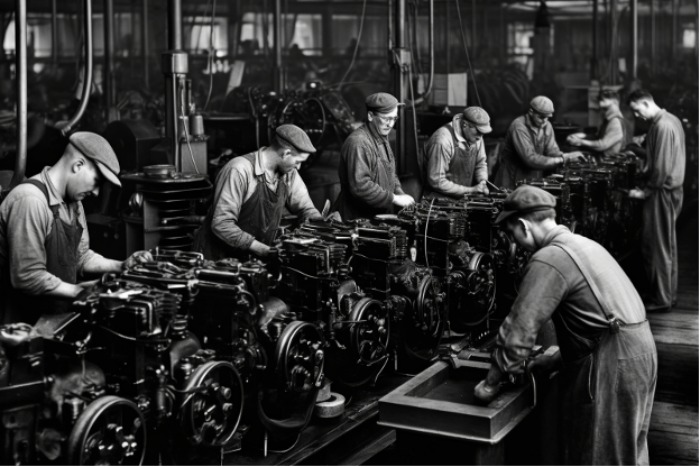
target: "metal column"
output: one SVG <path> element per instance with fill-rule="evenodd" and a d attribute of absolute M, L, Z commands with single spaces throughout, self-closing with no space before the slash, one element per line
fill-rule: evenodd
<path fill-rule="evenodd" d="M 407 102 L 407 71 L 409 64 L 410 56 L 410 52 L 406 47 L 406 0 L 397 0 L 396 4 L 394 28 L 395 33 L 394 40 L 394 47 L 389 51 L 391 55 L 390 60 L 394 68 L 394 85 L 396 96 L 399 102 Z M 397 174 L 405 173 L 407 169 L 407 156 L 406 152 L 407 146 L 407 138 L 405 113 L 404 106 L 398 107 L 398 120 L 396 126 L 396 154 Z"/>
<path fill-rule="evenodd" d="M 631 32 L 632 36 L 631 39 L 632 50 L 631 71 L 631 75 L 632 79 L 637 79 L 638 57 L 638 0 L 631 0 L 631 7 L 632 27 Z"/>
<path fill-rule="evenodd" d="M 27 149 L 27 0 L 16 0 L 15 27 L 15 51 L 16 77 L 15 81 L 17 100 L 17 148 L 14 173 L 10 183 L 10 190 L 23 181 L 26 169 Z"/>
<path fill-rule="evenodd" d="M 114 57 L 114 0 L 105 0 L 103 13 L 104 17 L 104 68 L 103 79 L 105 103 L 109 116 L 110 110 L 114 104 L 114 82 L 113 78 L 114 62 L 113 55 Z"/>
<path fill-rule="evenodd" d="M 598 79 L 598 0 L 593 0 L 593 7 L 592 30 L 592 53 L 590 65 L 590 75 L 589 73 L 590 80 Z"/>
<path fill-rule="evenodd" d="M 284 90 L 284 77 L 282 57 L 282 9 L 281 0 L 275 0 L 274 11 L 274 72 L 274 87 L 277 92 L 280 93 Z"/>
<path fill-rule="evenodd" d="M 143 71 L 144 86 L 147 91 L 150 91 L 149 60 L 149 43 L 148 8 L 148 0 L 142 0 L 141 33 L 142 39 L 141 43 L 142 49 Z"/>

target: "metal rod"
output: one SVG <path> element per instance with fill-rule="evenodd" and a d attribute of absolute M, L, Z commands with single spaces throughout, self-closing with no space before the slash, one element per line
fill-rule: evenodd
<path fill-rule="evenodd" d="M 24 180 L 27 157 L 27 0 L 16 0 L 15 29 L 15 50 L 16 80 L 15 78 L 17 101 L 17 148 L 14 172 L 10 184 L 10 189 L 12 189 Z"/>
<path fill-rule="evenodd" d="M 406 0 L 396 0 L 395 33 L 395 48 L 391 51 L 392 55 L 391 60 L 395 67 L 395 81 L 396 97 L 400 103 L 405 103 L 407 99 L 407 86 L 405 72 L 403 51 L 406 46 Z M 396 124 L 396 159 L 397 173 L 404 173 L 407 168 L 407 128 L 405 116 L 405 106 L 398 106 L 398 115 L 399 119 Z"/>
<path fill-rule="evenodd" d="M 638 0 L 631 0 L 632 31 L 631 32 L 632 36 L 631 40 L 632 48 L 632 54 L 631 73 L 632 79 L 637 79 L 638 57 Z"/>
<path fill-rule="evenodd" d="M 142 39 L 141 43 L 142 49 L 142 55 L 144 87 L 148 91 L 150 88 L 149 63 L 149 33 L 148 16 L 149 18 L 148 9 L 148 0 L 142 0 L 142 13 L 141 22 L 142 34 L 141 32 Z"/>
<path fill-rule="evenodd" d="M 432 89 L 434 78 L 435 49 L 434 44 L 434 0 L 429 0 L 429 68 L 429 76 L 425 91 L 423 97 L 425 97 L 429 95 Z"/>
<path fill-rule="evenodd" d="M 52 64 L 55 70 L 58 65 L 58 57 L 59 53 L 58 46 L 58 19 L 57 4 L 57 0 L 51 0 L 51 8 L 52 14 L 51 21 L 52 27 L 51 31 L 52 35 Z"/>
<path fill-rule="evenodd" d="M 275 82 L 274 83 L 275 89 L 279 94 L 284 90 L 283 75 L 282 50 L 282 5 L 281 0 L 275 0 L 274 9 L 274 78 Z"/>
<path fill-rule="evenodd" d="M 169 0 L 168 5 L 168 48 L 171 50 L 183 50 L 182 18 L 182 5 L 181 0 Z"/>
<path fill-rule="evenodd" d="M 84 0 L 84 7 L 83 24 L 85 31 L 85 45 L 84 49 L 85 55 L 85 64 L 83 74 L 83 85 L 79 107 L 75 114 L 63 127 L 61 131 L 64 136 L 68 135 L 73 127 L 80 120 L 86 109 L 92 89 L 93 61 L 93 45 L 92 22 L 92 11 L 91 0 Z"/>
<path fill-rule="evenodd" d="M 598 0 L 593 0 L 593 7 L 592 30 L 592 55 L 590 65 L 590 72 L 589 76 L 591 80 L 597 79 L 598 75 Z"/>
<path fill-rule="evenodd" d="M 115 47 L 114 40 L 114 0 L 104 0 L 104 76 L 104 88 L 105 104 L 108 111 L 114 104 L 113 79 L 114 61 L 114 51 Z"/>
<path fill-rule="evenodd" d="M 671 41 L 672 53 L 672 57 L 675 61 L 677 54 L 678 30 L 678 12 L 679 8 L 678 0 L 672 0 L 672 36 Z"/>

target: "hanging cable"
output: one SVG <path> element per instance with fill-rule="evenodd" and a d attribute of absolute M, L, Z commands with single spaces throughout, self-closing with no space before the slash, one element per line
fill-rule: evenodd
<path fill-rule="evenodd" d="M 471 63 L 465 34 L 464 35 L 464 30 L 461 13 L 460 6 L 459 7 L 460 0 L 455 0 L 456 7 L 457 9 L 457 13 L 463 45 L 466 56 L 468 66 L 473 82 L 478 105 L 482 106 L 478 90 L 477 82 L 475 77 Z"/>
<path fill-rule="evenodd" d="M 363 0 L 363 3 L 359 28 L 358 35 L 352 57 L 351 61 L 345 73 L 340 81 L 338 85 L 338 89 L 341 88 L 353 67 L 355 62 L 360 45 L 363 31 L 364 23 L 366 12 L 366 8 L 367 0 Z"/>
<path fill-rule="evenodd" d="M 208 53 L 209 57 L 209 84 L 207 96 L 203 110 L 206 111 L 209 104 L 212 92 L 213 86 L 213 77 L 214 71 L 213 67 L 214 63 L 213 57 L 214 49 L 213 43 L 216 0 L 212 0 L 211 3 L 210 35 L 209 42 L 209 49 Z"/>

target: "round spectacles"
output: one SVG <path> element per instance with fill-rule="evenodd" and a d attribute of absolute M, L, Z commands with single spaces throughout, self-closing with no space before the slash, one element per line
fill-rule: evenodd
<path fill-rule="evenodd" d="M 399 118 L 398 116 L 390 117 L 384 116 L 377 114 L 374 115 L 378 118 L 378 119 L 384 123 L 389 123 L 394 124 Z"/>

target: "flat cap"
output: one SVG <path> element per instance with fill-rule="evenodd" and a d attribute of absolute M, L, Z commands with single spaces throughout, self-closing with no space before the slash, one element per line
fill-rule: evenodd
<path fill-rule="evenodd" d="M 530 107 L 538 113 L 545 116 L 551 117 L 554 112 L 554 106 L 552 100 L 545 96 L 537 96 L 532 99 L 530 103 Z"/>
<path fill-rule="evenodd" d="M 316 149 L 311 142 L 307 134 L 302 129 L 295 125 L 291 124 L 284 124 L 277 127 L 275 131 L 277 138 L 287 143 L 292 146 L 298 151 L 304 153 L 315 153 Z"/>
<path fill-rule="evenodd" d="M 370 95 L 366 98 L 365 102 L 367 110 L 383 113 L 387 113 L 400 106 L 406 105 L 403 103 L 399 103 L 397 99 L 391 94 L 383 92 L 379 92 Z"/>
<path fill-rule="evenodd" d="M 73 146 L 80 153 L 93 161 L 105 179 L 116 186 L 121 187 L 121 183 L 118 177 L 120 170 L 120 166 L 116 155 L 112 148 L 106 139 L 95 133 L 82 131 L 73 133 L 69 138 L 69 145 Z"/>
<path fill-rule="evenodd" d="M 463 118 L 468 122 L 476 126 L 476 127 L 480 133 L 485 134 L 492 132 L 492 128 L 490 125 L 490 118 L 487 112 L 483 108 L 476 106 L 472 106 L 464 109 L 463 114 Z"/>
<path fill-rule="evenodd" d="M 539 188 L 524 184 L 519 186 L 507 196 L 504 202 L 504 208 L 496 219 L 496 223 L 500 223 L 512 216 L 518 214 L 524 214 L 556 208 L 556 198 L 551 194 L 546 191 Z"/>

